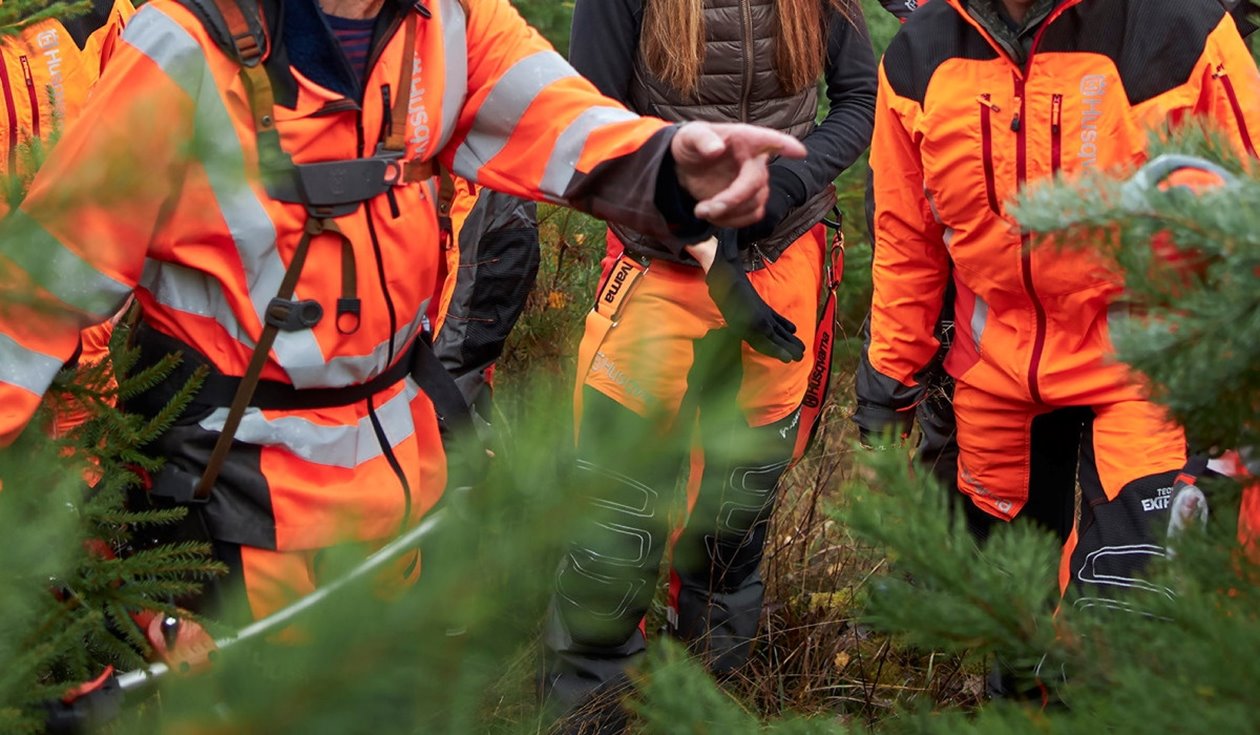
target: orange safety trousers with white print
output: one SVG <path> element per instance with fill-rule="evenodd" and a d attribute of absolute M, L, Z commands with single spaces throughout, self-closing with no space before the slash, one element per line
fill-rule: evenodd
<path fill-rule="evenodd" d="M 611 267 L 597 296 L 595 309 L 588 315 L 579 354 L 578 413 L 582 385 L 599 391 L 643 417 L 672 418 L 679 409 L 687 390 L 687 376 L 692 364 L 694 343 L 711 331 L 726 326 L 717 307 L 710 297 L 700 268 L 653 259 L 646 269 L 631 256 L 623 254 Z M 790 246 L 775 262 L 749 274 L 749 280 L 766 303 L 797 326 L 796 336 L 807 345 L 814 345 L 826 228 L 819 224 Z M 763 426 L 784 419 L 800 407 L 813 363 L 808 354 L 803 361 L 785 364 L 744 345 L 740 348 L 744 374 L 737 397 L 751 427 Z M 621 251 L 614 234 L 609 231 L 609 253 Z"/>
<path fill-rule="evenodd" d="M 669 548 L 671 573 L 668 624 L 674 634 L 723 672 L 746 660 L 760 620 L 764 590 L 758 572 L 781 477 L 793 458 L 801 406 L 814 362 L 810 358 L 789 365 L 751 350 L 727 324 L 709 294 L 702 268 L 625 254 L 615 261 L 597 293 L 580 348 L 576 388 L 576 464 L 585 485 L 581 507 L 590 509 L 575 523 L 556 578 L 556 590 L 544 638 L 548 659 L 548 685 L 558 701 L 576 701 L 594 688 L 613 686 L 647 646 L 642 621 L 658 583 L 661 561 Z M 796 240 L 773 262 L 747 276 L 765 303 L 797 326 L 797 337 L 813 345 L 822 277 L 825 230 L 820 224 Z M 689 450 L 692 458 L 685 506 L 675 491 Z M 622 250 L 610 232 L 609 253 Z"/>

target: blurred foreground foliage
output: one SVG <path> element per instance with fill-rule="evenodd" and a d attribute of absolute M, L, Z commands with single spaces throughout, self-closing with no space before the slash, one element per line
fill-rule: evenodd
<path fill-rule="evenodd" d="M 183 408 L 197 383 L 191 381 L 160 416 L 149 419 L 123 413 L 114 407 L 116 401 L 142 392 L 171 373 L 173 357 L 132 373 L 137 353 L 124 347 L 126 327 L 114 331 L 113 359 L 62 371 L 31 428 L 0 455 L 0 526 L 5 540 L 0 551 L 0 662 L 0 733 L 39 732 L 43 729 L 42 704 L 59 698 L 73 686 L 97 678 L 107 665 L 123 670 L 142 666 L 153 651 L 130 615 L 145 610 L 176 613 L 173 601 L 198 589 L 201 581 L 224 570 L 208 558 L 209 545 L 190 542 L 155 547 L 135 542 L 151 528 L 178 522 L 184 510 L 125 510 L 124 495 L 146 473 L 158 471 L 161 461 L 143 454 L 142 446 L 166 429 Z M 72 429 L 57 432 L 51 426 L 54 413 L 62 420 L 77 415 L 82 421 Z"/>
<path fill-rule="evenodd" d="M 854 449 L 847 421 L 850 362 L 841 359 L 823 441 L 789 476 L 766 554 L 767 608 L 755 659 L 728 681 L 715 682 L 677 647 L 657 638 L 631 701 L 644 732 L 730 733 L 957 732 L 1254 732 L 1260 730 L 1253 694 L 1260 676 L 1257 572 L 1234 542 L 1239 489 L 1227 482 L 1214 489 L 1209 529 L 1182 539 L 1176 559 L 1158 566 L 1155 581 L 1177 592 L 1157 602 L 1151 616 L 1087 616 L 1068 606 L 1057 616 L 1054 541 L 1020 524 L 1003 529 L 979 552 L 949 511 L 950 498 L 895 451 L 867 457 Z M 571 468 L 570 362 L 602 257 L 602 226 L 576 214 L 543 208 L 544 266 L 529 311 L 502 366 L 510 433 L 485 485 L 469 496 L 448 499 L 453 521 L 425 546 L 423 583 L 403 591 L 386 576 L 344 591 L 282 640 L 235 647 L 206 671 L 169 681 L 158 697 L 128 708 L 106 732 L 301 733 L 538 732 L 543 727 L 535 701 L 536 641 L 564 531 L 582 510 Z M 0 457 L 0 570 L 0 732 L 38 732 L 41 704 L 105 666 L 137 667 L 145 651 L 125 613 L 141 606 L 160 606 L 215 569 L 194 546 L 110 559 L 84 545 L 88 538 L 122 549 L 129 529 L 174 518 L 122 512 L 121 498 L 137 467 L 155 468 L 137 449 L 161 424 L 124 416 L 97 399 L 137 390 L 157 373 L 109 381 L 127 372 L 108 365 L 64 375 L 57 389 L 86 405 L 91 419 L 75 434 L 55 441 L 33 430 Z M 1162 398 L 1198 437 L 1222 447 L 1254 445 L 1260 317 L 1255 302 L 1260 185 L 1249 176 L 1241 187 L 1202 199 L 1146 191 L 1135 206 L 1108 180 L 1032 192 L 1020 216 L 1033 229 L 1106 233 L 1132 278 L 1131 292 L 1148 314 L 1119 339 L 1123 358 L 1148 373 Z M 861 204 L 864 164 L 840 180 L 850 242 L 843 324 L 853 335 L 868 302 L 869 262 Z M 982 673 L 991 654 L 1040 669 L 1058 704 L 982 703 Z M 1205 277 L 1190 281 L 1152 276 L 1149 236 L 1162 230 L 1210 259 Z M 565 3 L 517 0 L 554 38 L 568 25 Z M 880 48 L 895 27 L 873 1 L 865 4 Z M 1218 147 L 1181 138 L 1167 145 L 1221 157 Z"/>

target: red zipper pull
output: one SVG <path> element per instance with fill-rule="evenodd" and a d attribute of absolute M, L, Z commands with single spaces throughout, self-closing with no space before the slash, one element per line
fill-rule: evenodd
<path fill-rule="evenodd" d="M 992 111 L 996 113 L 1001 111 L 1001 107 L 992 101 L 990 93 L 985 93 L 978 96 L 977 99 L 980 104 L 988 108 Z"/>

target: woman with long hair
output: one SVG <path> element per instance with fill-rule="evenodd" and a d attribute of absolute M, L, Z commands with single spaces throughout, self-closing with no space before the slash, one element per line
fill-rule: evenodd
<path fill-rule="evenodd" d="M 762 221 L 678 256 L 641 233 L 615 225 L 608 232 L 611 261 L 587 322 L 579 357 L 577 454 L 588 512 L 576 529 L 557 574 L 546 639 L 545 695 L 556 714 L 578 709 L 598 694 L 617 691 L 646 647 L 641 621 L 655 593 L 660 561 L 670 539 L 671 500 L 693 444 L 704 462 L 693 461 L 687 483 L 692 508 L 673 546 L 669 629 L 721 674 L 744 663 L 757 630 L 764 590 L 757 571 L 779 479 L 792 459 L 803 397 L 809 381 L 826 246 L 823 220 L 835 205 L 834 179 L 861 155 L 871 136 L 876 84 L 874 57 L 857 0 L 577 0 L 570 48 L 572 64 L 606 94 L 637 112 L 676 121 L 742 121 L 775 128 L 801 138 L 809 154 L 801 161 L 775 160 L 770 167 L 771 190 Z M 820 78 L 830 105 L 823 121 L 818 121 Z"/>

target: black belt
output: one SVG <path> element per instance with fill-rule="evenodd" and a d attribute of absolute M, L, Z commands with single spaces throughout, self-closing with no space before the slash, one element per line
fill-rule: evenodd
<path fill-rule="evenodd" d="M 141 351 L 135 370 L 141 370 L 155 365 L 166 355 L 174 353 L 181 356 L 181 362 L 161 384 L 127 401 L 127 407 L 146 415 L 156 415 L 187 382 L 199 367 L 205 366 L 210 371 L 183 414 L 204 413 L 209 409 L 230 407 L 242 378 L 220 373 L 205 356 L 189 345 L 141 323 L 136 329 L 132 344 Z M 364 383 L 336 388 L 297 388 L 290 384 L 271 380 L 260 380 L 249 405 L 264 410 L 296 410 L 326 408 L 350 405 L 374 396 L 402 381 L 416 366 L 419 351 L 427 346 L 416 340 L 393 366 Z"/>

